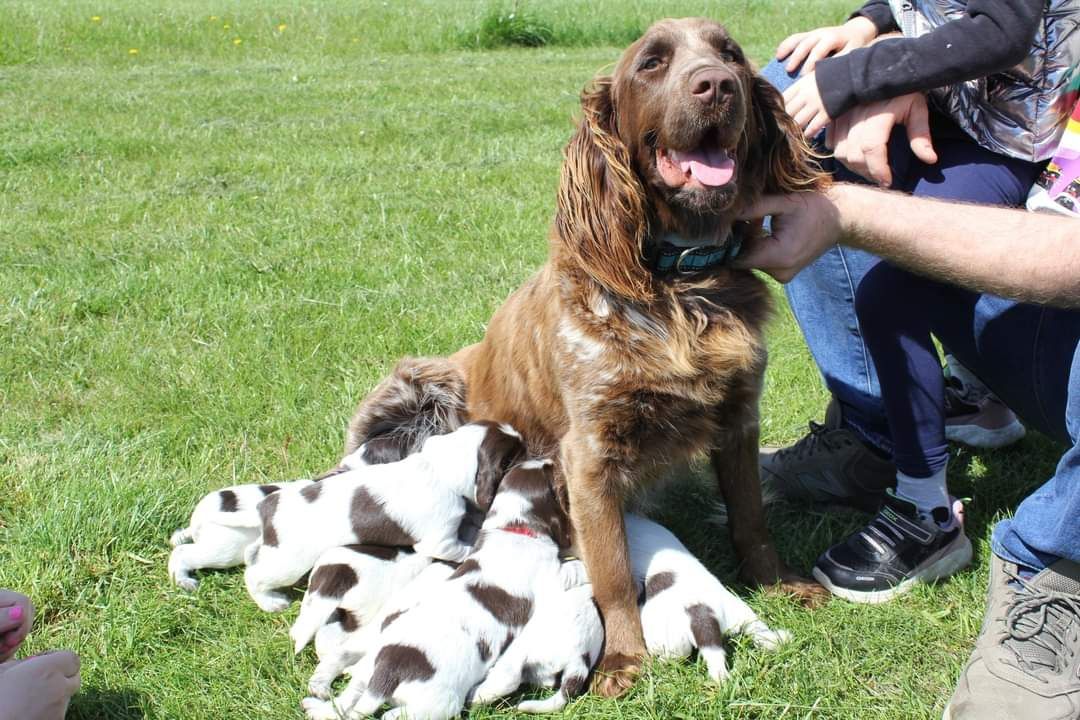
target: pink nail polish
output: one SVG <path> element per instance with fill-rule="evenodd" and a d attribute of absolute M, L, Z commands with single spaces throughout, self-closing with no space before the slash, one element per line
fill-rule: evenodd
<path fill-rule="evenodd" d="M 15 606 L 10 608 L 8 612 L 9 619 L 14 621 L 18 621 L 22 619 L 23 615 L 23 608 L 19 606 Z"/>

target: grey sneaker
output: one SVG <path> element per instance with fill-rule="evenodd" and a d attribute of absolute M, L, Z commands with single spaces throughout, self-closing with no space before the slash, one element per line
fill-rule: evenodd
<path fill-rule="evenodd" d="M 828 406 L 824 425 L 811 422 L 809 434 L 787 448 L 762 450 L 760 460 L 763 490 L 767 498 L 778 496 L 791 502 L 832 506 L 839 505 L 874 513 L 879 508 L 886 489 L 896 486 L 896 469 L 892 462 L 880 457 L 866 447 L 856 434 L 843 426 L 839 405 L 833 399 Z"/>
<path fill-rule="evenodd" d="M 945 411 L 945 435 L 948 440 L 965 444 L 972 447 L 986 449 L 1001 448 L 1016 442 L 1025 436 L 1025 427 L 1011 410 L 995 396 L 988 392 L 975 399 L 953 377 L 946 378 Z"/>
<path fill-rule="evenodd" d="M 1080 564 L 1063 559 L 1026 581 L 1020 577 L 1016 566 L 994 556 L 983 625 L 973 653 L 944 712 L 943 720 L 1075 720 L 1080 717 Z"/>

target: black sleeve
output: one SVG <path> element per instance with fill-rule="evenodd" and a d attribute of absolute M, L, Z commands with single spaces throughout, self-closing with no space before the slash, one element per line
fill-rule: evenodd
<path fill-rule="evenodd" d="M 858 17 L 864 17 L 870 20 L 876 28 L 879 35 L 900 29 L 895 22 L 888 0 L 868 0 L 861 8 L 853 13 L 848 20 Z"/>
<path fill-rule="evenodd" d="M 964 15 L 920 37 L 885 40 L 842 56 L 820 60 L 815 68 L 816 82 L 826 111 L 835 118 L 857 105 L 982 77 L 1007 69 L 1021 62 L 1028 54 L 1043 14 L 1045 0 L 970 0 Z"/>

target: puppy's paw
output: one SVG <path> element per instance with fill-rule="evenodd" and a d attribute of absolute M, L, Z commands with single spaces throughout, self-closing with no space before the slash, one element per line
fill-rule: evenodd
<path fill-rule="evenodd" d="M 199 582 L 194 578 L 188 575 L 175 575 L 173 579 L 177 586 L 183 590 L 189 592 L 193 592 L 198 588 Z"/>
<path fill-rule="evenodd" d="M 786 630 L 781 629 L 777 630 L 770 630 L 753 634 L 752 639 L 755 645 L 763 650 L 774 651 L 782 645 L 790 642 L 792 636 L 790 632 Z"/>
<path fill-rule="evenodd" d="M 253 597 L 253 599 L 260 609 L 266 612 L 273 613 L 277 613 L 282 612 L 289 607 L 290 603 L 288 597 L 283 594 L 275 593 L 265 593 Z"/>
<path fill-rule="evenodd" d="M 338 714 L 332 702 L 326 700 L 313 697 L 303 698 L 301 705 L 306 715 L 309 720 L 338 720 Z"/>
<path fill-rule="evenodd" d="M 619 653 L 611 653 L 604 656 L 594 671 L 592 683 L 592 691 L 603 697 L 614 698 L 622 695 L 634 685 L 641 672 L 641 660 L 636 657 Z"/>
<path fill-rule="evenodd" d="M 330 699 L 332 692 L 331 682 L 322 677 L 314 676 L 309 681 L 307 690 L 313 698 L 324 700 Z"/>

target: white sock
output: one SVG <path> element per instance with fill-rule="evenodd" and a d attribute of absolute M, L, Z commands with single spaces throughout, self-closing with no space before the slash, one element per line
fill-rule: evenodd
<path fill-rule="evenodd" d="M 932 517 L 932 511 L 936 508 L 944 508 L 949 512 L 950 524 L 952 515 L 951 506 L 946 484 L 946 467 L 942 467 L 939 471 L 929 478 L 915 478 L 898 471 L 896 493 L 898 497 L 914 504 L 920 515 Z"/>

